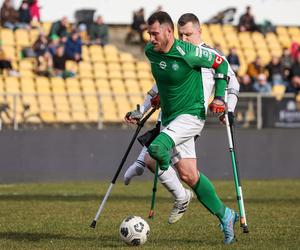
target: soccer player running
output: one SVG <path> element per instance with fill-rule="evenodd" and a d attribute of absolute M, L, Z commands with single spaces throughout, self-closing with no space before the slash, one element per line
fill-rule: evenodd
<path fill-rule="evenodd" d="M 176 166 L 180 176 L 195 192 L 199 200 L 210 212 L 218 217 L 222 225 L 225 236 L 224 244 L 228 244 L 232 242 L 234 238 L 234 232 L 233 228 L 237 218 L 237 214 L 232 210 L 224 206 L 217 195 L 211 182 L 203 174 L 198 172 L 196 165 L 196 158 L 194 144 L 194 136 L 199 135 L 204 125 L 205 116 L 204 93 L 202 82 L 202 72 L 198 72 L 203 67 L 214 68 L 216 72 L 215 82 L 216 80 L 215 98 L 210 105 L 210 110 L 217 113 L 224 112 L 225 108 L 224 102 L 222 98 L 224 95 L 228 70 L 228 63 L 220 56 L 212 50 L 198 47 L 174 39 L 173 30 L 173 22 L 167 13 L 163 12 L 159 12 L 152 15 L 148 20 L 148 28 L 151 44 L 146 45 L 145 52 L 151 63 L 152 71 L 160 94 L 162 114 L 162 120 L 163 130 L 150 145 L 148 149 L 150 154 L 159 164 L 160 170 L 168 170 L 170 159 L 170 150 L 174 148 L 181 152 L 185 149 L 186 155 L 181 155 L 181 161 L 185 164 L 177 164 Z"/>

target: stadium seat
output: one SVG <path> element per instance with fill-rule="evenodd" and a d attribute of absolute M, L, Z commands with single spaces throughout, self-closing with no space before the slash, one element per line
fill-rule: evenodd
<path fill-rule="evenodd" d="M 136 64 L 136 67 L 137 71 L 144 70 L 148 70 L 149 72 L 150 68 L 150 65 L 146 62 L 142 61 L 138 61 Z"/>
<path fill-rule="evenodd" d="M 98 93 L 103 94 L 111 94 L 111 89 L 109 81 L 106 79 L 97 79 L 95 82 L 95 84 L 97 88 Z"/>
<path fill-rule="evenodd" d="M 27 30 L 23 29 L 17 29 L 14 34 L 15 36 L 15 44 L 18 46 L 22 46 L 26 47 L 31 45 L 29 37 L 29 34 Z"/>
<path fill-rule="evenodd" d="M 79 111 L 77 112 L 85 112 L 85 107 L 83 99 L 81 96 L 82 95 L 70 95 L 69 97 L 69 101 L 71 110 L 71 114 L 73 112 Z"/>
<path fill-rule="evenodd" d="M 64 80 L 62 78 L 54 77 L 56 78 L 51 78 L 50 83 L 51 81 L 52 93 L 55 94 L 66 94 L 66 90 Z"/>
<path fill-rule="evenodd" d="M 6 77 L 4 78 L 5 88 L 6 92 L 11 93 L 9 94 L 20 93 L 19 80 L 19 78 L 17 77 Z"/>
<path fill-rule="evenodd" d="M 129 94 L 134 93 L 139 93 L 140 95 L 141 91 L 138 81 L 135 79 L 125 79 L 124 84 Z"/>
<path fill-rule="evenodd" d="M 14 35 L 13 31 L 9 29 L 2 28 L 0 34 L 0 38 L 3 46 L 4 45 L 15 46 L 15 42 Z"/>
<path fill-rule="evenodd" d="M 121 70 L 121 64 L 120 63 L 110 62 L 111 63 L 107 63 L 107 69 L 110 70 Z"/>
<path fill-rule="evenodd" d="M 126 79 L 136 79 L 137 77 L 136 72 L 131 70 L 127 70 L 123 71 L 123 78 Z"/>
<path fill-rule="evenodd" d="M 135 64 L 132 62 L 123 62 L 121 65 L 123 71 L 129 70 L 130 71 L 135 71 L 136 69 Z"/>
<path fill-rule="evenodd" d="M 125 86 L 123 82 L 123 80 L 116 79 L 112 79 L 111 82 L 111 86 L 113 95 L 123 95 L 127 94 L 127 92 L 125 88 Z"/>
<path fill-rule="evenodd" d="M 120 70 L 109 70 L 108 73 L 108 78 L 111 79 L 122 79 L 123 77 L 123 76 Z"/>
<path fill-rule="evenodd" d="M 96 91 L 94 81 L 90 79 L 82 79 L 81 82 L 81 87 L 84 95 L 85 94 L 89 94 L 96 95 Z"/>
<path fill-rule="evenodd" d="M 134 58 L 133 58 L 132 54 L 128 53 L 120 53 L 120 62 L 125 63 L 132 62 L 130 63 L 134 62 Z"/>
<path fill-rule="evenodd" d="M 68 95 L 77 94 L 75 95 L 81 94 L 81 91 L 79 81 L 75 78 L 68 78 L 65 80 L 65 84 Z"/>
<path fill-rule="evenodd" d="M 284 85 L 274 85 L 272 88 L 272 95 L 277 99 L 275 100 L 281 101 L 284 96 L 286 88 Z"/>
<path fill-rule="evenodd" d="M 38 94 L 50 94 L 51 92 L 49 79 L 45 77 L 37 77 L 35 78 L 36 84 L 36 89 Z"/>

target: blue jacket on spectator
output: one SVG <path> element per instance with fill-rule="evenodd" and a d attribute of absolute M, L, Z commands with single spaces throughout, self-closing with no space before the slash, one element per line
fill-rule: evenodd
<path fill-rule="evenodd" d="M 66 42 L 65 47 L 65 54 L 68 59 L 73 59 L 75 55 L 75 54 L 79 54 L 81 57 L 82 47 L 82 42 L 80 37 L 78 37 L 78 39 L 74 41 L 71 37 L 69 37 Z"/>

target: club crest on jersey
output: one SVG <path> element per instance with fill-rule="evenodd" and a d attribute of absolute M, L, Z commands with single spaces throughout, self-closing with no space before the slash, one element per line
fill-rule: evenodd
<path fill-rule="evenodd" d="M 177 62 L 175 62 L 172 64 L 172 68 L 175 72 L 176 71 L 179 69 L 179 64 L 178 66 Z"/>
<path fill-rule="evenodd" d="M 165 61 L 161 61 L 159 64 L 159 65 L 161 69 L 165 69 L 167 65 Z"/>

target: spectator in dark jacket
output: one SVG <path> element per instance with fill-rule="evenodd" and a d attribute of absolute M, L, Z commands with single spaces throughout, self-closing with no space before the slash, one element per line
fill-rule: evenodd
<path fill-rule="evenodd" d="M 95 22 L 90 26 L 89 33 L 89 37 L 92 44 L 98 44 L 102 46 L 106 45 L 108 42 L 108 34 L 109 36 L 108 29 L 108 25 L 104 23 L 102 16 L 98 16 Z"/>
<path fill-rule="evenodd" d="M 237 51 L 235 47 L 231 47 L 233 48 L 230 48 L 229 53 L 227 57 L 227 59 L 231 67 L 235 73 L 237 72 L 240 66 L 240 63 L 239 58 L 237 54 Z"/>
<path fill-rule="evenodd" d="M 253 86 L 253 82 L 251 78 L 248 74 L 244 74 L 241 78 L 240 83 L 240 92 L 254 92 Z"/>
<path fill-rule="evenodd" d="M 257 30 L 257 28 L 254 17 L 251 12 L 251 8 L 252 7 L 248 6 L 246 8 L 246 13 L 242 15 L 241 15 L 238 26 L 240 32 L 249 31 L 253 31 Z"/>
<path fill-rule="evenodd" d="M 24 24 L 28 26 L 29 26 L 31 19 L 29 7 L 28 1 L 27 0 L 23 0 L 18 11 L 19 13 L 19 22 Z"/>
<path fill-rule="evenodd" d="M 18 28 L 20 23 L 19 22 L 19 15 L 18 11 L 14 8 L 11 0 L 5 0 L 3 3 L 3 4 L 0 11 L 0 15 L 1 25 L 6 28 L 11 29 L 13 30 Z"/>
<path fill-rule="evenodd" d="M 272 58 L 270 62 L 266 67 L 266 68 L 268 71 L 268 80 L 271 84 L 272 86 L 277 85 L 286 85 L 286 83 L 284 81 L 284 69 L 278 56 L 272 56 Z"/>
<path fill-rule="evenodd" d="M 82 42 L 80 37 L 77 31 L 73 31 L 67 41 L 65 45 L 65 53 L 66 57 L 68 60 L 72 60 L 78 62 L 82 59 L 81 55 L 82 51 Z"/>
<path fill-rule="evenodd" d="M 298 93 L 300 93 L 300 53 L 298 53 L 298 55 L 294 63 L 291 68 L 290 73 L 290 83 L 288 87 L 287 88 L 287 92 Z"/>
<path fill-rule="evenodd" d="M 67 17 L 63 17 L 62 19 L 53 23 L 50 30 L 49 34 L 49 38 L 50 37 L 54 34 L 59 36 L 62 40 L 62 42 L 65 42 L 67 40 L 68 34 L 68 27 L 69 23 Z"/>

